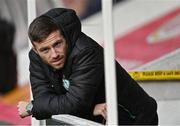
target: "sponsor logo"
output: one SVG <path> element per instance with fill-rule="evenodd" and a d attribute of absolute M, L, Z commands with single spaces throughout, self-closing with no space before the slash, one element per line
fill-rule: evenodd
<path fill-rule="evenodd" d="M 180 35 L 180 14 L 179 14 L 173 18 L 167 22 L 166 22 L 160 26 L 157 30 L 150 34 L 147 38 L 147 42 L 151 44 L 159 42 L 166 42 L 163 40 L 167 40 L 175 37 Z"/>

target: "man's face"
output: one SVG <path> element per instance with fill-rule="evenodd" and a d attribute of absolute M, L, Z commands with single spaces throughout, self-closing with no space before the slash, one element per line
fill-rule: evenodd
<path fill-rule="evenodd" d="M 59 69 L 63 68 L 65 63 L 67 52 L 67 46 L 66 41 L 63 36 L 62 36 L 58 30 L 53 32 L 46 38 L 46 39 L 38 43 L 39 42 L 33 42 L 36 53 L 38 53 L 40 57 L 41 57 L 43 61 L 55 69 Z"/>

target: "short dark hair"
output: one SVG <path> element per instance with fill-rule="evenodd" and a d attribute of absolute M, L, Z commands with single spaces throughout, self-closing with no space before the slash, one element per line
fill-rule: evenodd
<path fill-rule="evenodd" d="M 47 38 L 51 32 L 52 33 L 54 31 L 59 30 L 60 32 L 61 34 L 61 32 L 58 26 L 57 27 L 57 23 L 56 25 L 51 18 L 44 16 L 39 16 L 41 17 L 37 17 L 30 25 L 28 31 L 28 35 L 30 39 L 32 44 L 34 43 L 32 42 L 40 42 Z"/>

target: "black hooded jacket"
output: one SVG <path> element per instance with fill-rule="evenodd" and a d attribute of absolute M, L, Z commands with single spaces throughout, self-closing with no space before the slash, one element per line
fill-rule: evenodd
<path fill-rule="evenodd" d="M 94 107 L 97 103 L 101 103 L 105 102 L 105 90 L 104 73 L 103 52 L 103 48 L 88 36 L 81 32 L 81 25 L 80 21 L 73 10 L 69 9 L 60 8 L 56 8 L 49 11 L 43 15 L 48 17 L 52 19 L 60 28 L 63 33 L 68 44 L 68 57 L 66 61 L 65 66 L 62 70 L 54 71 L 51 67 L 44 63 L 38 55 L 32 50 L 31 50 L 29 54 L 30 62 L 30 79 L 34 101 L 33 99 L 33 107 L 32 112 L 33 116 L 39 119 L 45 119 L 49 118 L 53 115 L 62 114 L 69 114 L 95 121 L 99 122 L 103 121 L 98 117 L 93 117 L 93 111 Z M 129 75 L 116 61 L 117 84 L 118 100 L 119 122 L 121 124 L 150 124 L 153 120 L 156 115 L 157 105 L 154 99 L 149 96 Z M 64 88 L 62 78 L 68 81 L 69 85 L 68 89 Z"/>

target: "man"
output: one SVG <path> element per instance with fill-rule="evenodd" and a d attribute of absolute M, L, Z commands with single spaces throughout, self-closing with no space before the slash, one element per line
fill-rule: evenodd
<path fill-rule="evenodd" d="M 18 110 L 21 117 L 25 117 L 31 115 L 38 119 L 44 119 L 49 118 L 53 115 L 62 114 L 69 114 L 102 123 L 103 119 L 102 116 L 106 118 L 106 110 L 104 114 L 98 110 L 106 108 L 105 105 L 99 103 L 105 103 L 105 88 L 104 75 L 103 52 L 103 48 L 88 36 L 81 32 L 81 24 L 75 12 L 71 9 L 59 8 L 55 9 L 52 9 L 34 20 L 29 27 L 29 37 L 32 43 L 33 47 L 29 54 L 30 62 L 30 79 L 32 90 L 34 100 L 29 103 L 21 101 L 18 105 Z M 157 111 L 157 105 L 154 99 L 149 96 L 129 75 L 116 61 L 117 86 L 118 94 L 118 100 L 119 124 L 157 124 L 158 122 Z M 103 115 L 101 116 L 93 116 L 95 115 Z"/>

